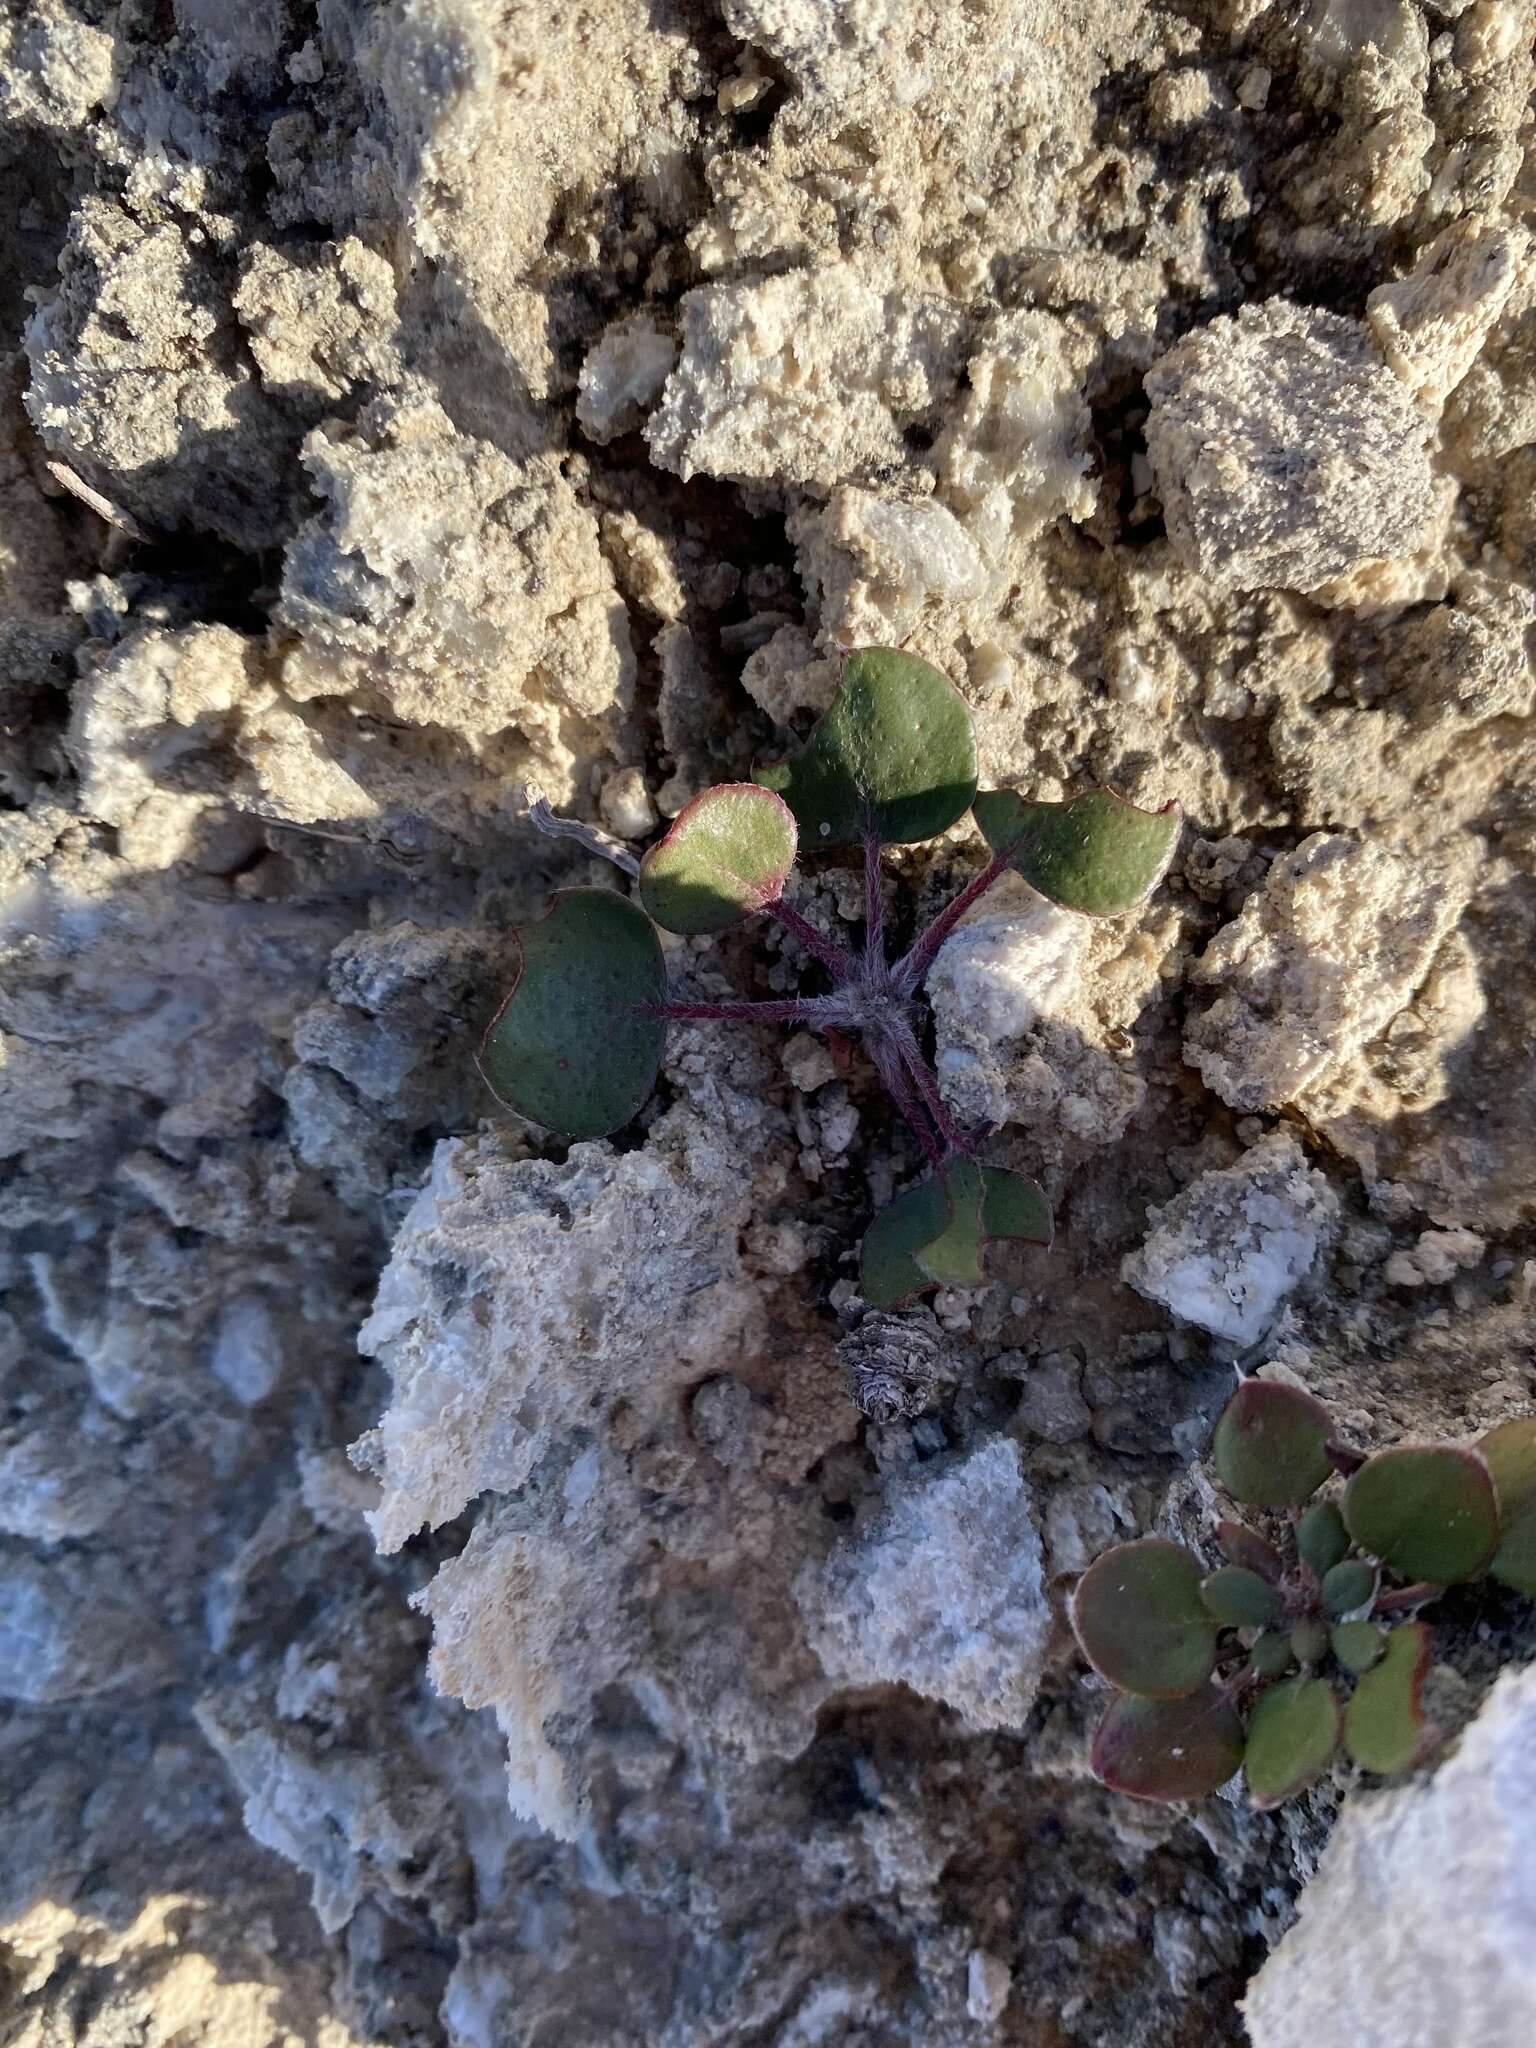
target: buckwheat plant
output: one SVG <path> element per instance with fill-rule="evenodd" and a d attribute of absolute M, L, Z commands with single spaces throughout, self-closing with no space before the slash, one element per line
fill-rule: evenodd
<path fill-rule="evenodd" d="M 1049 1244 L 1053 1224 L 1044 1194 L 1033 1181 L 981 1158 L 985 1130 L 963 1127 L 950 1112 L 924 1050 L 923 980 L 958 920 L 1006 873 L 1016 872 L 1049 901 L 1086 916 L 1113 916 L 1140 905 L 1167 870 L 1182 822 L 1177 804 L 1147 812 L 1102 787 L 1060 803 L 1030 802 L 1009 789 L 978 794 L 976 744 L 969 706 L 937 668 L 900 650 L 864 649 L 847 658 L 835 700 L 799 752 L 744 781 L 711 788 L 690 803 L 638 863 L 584 828 L 542 813 L 545 829 L 571 831 L 635 874 L 638 901 L 594 886 L 558 891 L 544 916 L 516 932 L 520 969 L 481 1046 L 481 1071 L 498 1099 L 534 1123 L 569 1138 L 601 1137 L 626 1125 L 651 1094 L 670 1019 L 722 1019 L 791 1025 L 861 1041 L 875 1072 L 928 1159 L 930 1174 L 876 1217 L 862 1241 L 861 1291 L 874 1309 L 894 1309 L 930 1287 L 982 1285 L 987 1245 L 1000 1239 Z M 682 935 L 717 934 L 754 915 L 774 919 L 792 934 L 824 974 L 825 987 L 777 1001 L 694 1001 L 671 993 L 657 927 Z M 988 862 L 897 958 L 890 957 L 882 918 L 882 851 L 942 835 L 970 809 L 992 853 Z M 783 899 L 801 843 L 817 854 L 851 852 L 862 859 L 866 906 L 861 936 L 833 936 L 812 925 Z"/>
<path fill-rule="evenodd" d="M 1143 1798 L 1176 1802 L 1210 1794 L 1242 1768 L 1253 1804 L 1271 1808 L 1301 1791 L 1330 1766 L 1341 1744 L 1350 1761 L 1371 1773 L 1394 1774 L 1419 1763 L 1439 1742 L 1419 1698 L 1432 1658 L 1432 1631 L 1413 1616 L 1449 1586 L 1487 1574 L 1523 1594 L 1536 1596 L 1536 1417 L 1521 1417 L 1491 1430 L 1474 1448 L 1408 1444 L 1364 1457 L 1338 1442 L 1326 1407 L 1289 1384 L 1243 1382 L 1218 1421 L 1211 1451 L 1217 1475 L 1231 1499 L 1276 1517 L 1276 1541 L 1236 1521 L 1220 1521 L 1214 1537 L 1225 1562 L 1211 1571 L 1184 1545 L 1154 1537 L 1115 1547 L 1094 1562 L 1075 1589 L 1071 1614 L 1081 1649 L 1095 1670 L 1119 1689 L 1093 1739 L 1092 1769 L 1111 1788 Z"/>

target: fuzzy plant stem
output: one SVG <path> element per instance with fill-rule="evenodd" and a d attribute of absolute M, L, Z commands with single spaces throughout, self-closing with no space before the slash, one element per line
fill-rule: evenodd
<path fill-rule="evenodd" d="M 866 975 L 872 977 L 885 969 L 883 915 L 883 894 L 881 884 L 881 842 L 870 832 L 864 840 L 866 917 L 865 960 Z"/>
<path fill-rule="evenodd" d="M 962 916 L 1011 867 L 1010 854 L 1006 851 L 997 854 L 929 925 L 893 970 L 892 979 L 896 991 L 903 996 L 910 995 L 921 983 L 939 950 Z"/>
<path fill-rule="evenodd" d="M 780 899 L 764 906 L 765 912 L 783 925 L 809 953 L 825 966 L 839 985 L 856 979 L 857 968 L 852 956 L 835 941 L 825 936 Z"/>
<path fill-rule="evenodd" d="M 671 1000 L 638 1006 L 643 1014 L 677 1020 L 723 1020 L 757 1022 L 802 1022 L 813 1025 L 824 1015 L 814 997 L 783 1000 L 747 1001 Z"/>
<path fill-rule="evenodd" d="M 951 1151 L 969 1156 L 974 1149 L 972 1137 L 958 1125 L 945 1103 L 937 1080 L 923 1056 L 915 1035 L 905 1019 L 898 1019 L 888 1027 L 899 1060 L 914 1084 L 927 1111 Z"/>
<path fill-rule="evenodd" d="M 866 1048 L 889 1097 L 916 1136 L 929 1163 L 936 1171 L 942 1168 L 943 1154 L 923 1108 L 910 1086 L 903 1062 L 894 1043 L 882 1034 L 870 1033 L 865 1041 Z"/>

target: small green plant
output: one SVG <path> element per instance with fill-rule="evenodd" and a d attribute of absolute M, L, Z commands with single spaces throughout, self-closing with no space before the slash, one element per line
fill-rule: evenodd
<path fill-rule="evenodd" d="M 1038 1185 L 977 1156 L 986 1131 L 961 1127 L 950 1113 L 923 1048 L 919 989 L 942 944 L 963 914 L 1007 872 L 1016 872 L 1053 903 L 1088 916 L 1114 916 L 1143 902 L 1168 867 L 1182 822 L 1177 804 L 1149 812 L 1100 787 L 1059 803 L 1032 803 L 1007 790 L 978 794 L 976 744 L 969 706 L 944 675 L 925 661 L 892 649 L 863 649 L 846 660 L 836 698 L 797 754 L 760 770 L 753 781 L 713 787 L 689 804 L 642 860 L 599 846 L 636 877 L 639 902 L 590 886 L 559 891 L 544 917 L 516 932 L 520 970 L 481 1047 L 481 1070 L 498 1099 L 532 1121 L 569 1138 L 601 1137 L 625 1125 L 646 1102 L 661 1062 L 668 1019 L 728 1019 L 798 1025 L 837 1036 L 858 1035 L 890 1099 L 917 1136 L 932 1173 L 879 1214 L 863 1240 L 860 1288 L 873 1308 L 891 1309 L 935 1285 L 981 1285 L 987 1244 L 1002 1238 L 1049 1244 L 1053 1224 Z M 773 1001 L 690 1001 L 671 994 L 656 926 L 683 935 L 717 934 L 756 914 L 785 925 L 826 975 L 826 989 Z M 992 858 L 894 961 L 885 942 L 881 881 L 883 849 L 928 840 L 944 832 L 971 809 Z M 783 901 L 800 845 L 818 852 L 861 850 L 865 885 L 864 933 L 857 944 L 821 932 Z M 598 835 L 545 814 L 544 824 L 595 843 Z"/>
<path fill-rule="evenodd" d="M 1184 1545 L 1153 1537 L 1112 1548 L 1079 1581 L 1072 1603 L 1073 1626 L 1088 1662 L 1118 1689 L 1094 1736 L 1092 1769 L 1110 1787 L 1145 1799 L 1182 1800 L 1206 1796 L 1243 1769 L 1251 1798 L 1258 1807 L 1272 1807 L 1302 1790 L 1329 1766 L 1340 1744 L 1352 1762 L 1375 1773 L 1397 1773 L 1418 1763 L 1440 1740 L 1419 1700 L 1432 1659 L 1432 1631 L 1412 1615 L 1451 1585 L 1488 1574 L 1525 1595 L 1536 1596 L 1536 1416 L 1501 1424 L 1474 1448 L 1404 1445 L 1364 1458 L 1338 1442 L 1326 1407 L 1288 1384 L 1243 1382 L 1217 1422 L 1211 1458 L 1228 1495 L 1249 1507 L 1284 1512 L 1285 1530 L 1278 1543 L 1238 1522 L 1222 1521 L 1214 1534 L 1225 1563 L 1210 1571 Z M 1336 1476 L 1343 1484 L 1324 1496 L 1319 1489 Z"/>

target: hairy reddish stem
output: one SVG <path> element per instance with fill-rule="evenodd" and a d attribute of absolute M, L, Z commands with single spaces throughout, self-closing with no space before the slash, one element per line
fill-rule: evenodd
<path fill-rule="evenodd" d="M 677 1020 L 692 1019 L 774 1022 L 815 1022 L 822 1014 L 814 997 L 784 1000 L 746 1001 L 707 1001 L 667 1000 L 660 1003 L 639 1006 L 644 1014 Z"/>
<path fill-rule="evenodd" d="M 911 1027 L 902 1020 L 892 1028 L 892 1038 L 900 1061 L 915 1085 L 924 1105 L 941 1135 L 952 1150 L 969 1156 L 973 1150 L 973 1141 L 955 1120 L 944 1101 L 937 1079 L 924 1058 Z"/>
<path fill-rule="evenodd" d="M 918 987 L 940 948 L 965 912 L 1010 868 L 1010 855 L 1006 850 L 993 856 L 991 860 L 931 923 L 893 969 L 893 984 L 901 995 L 909 995 Z"/>
<path fill-rule="evenodd" d="M 846 949 L 823 934 L 780 899 L 763 906 L 765 913 L 775 918 L 799 941 L 802 946 L 825 966 L 838 983 L 852 982 L 857 976 L 856 962 Z"/>
<path fill-rule="evenodd" d="M 889 1097 L 916 1136 L 931 1166 L 937 1171 L 943 1167 L 943 1154 L 922 1106 L 911 1089 L 896 1047 L 889 1038 L 872 1035 L 866 1042 L 866 1048 Z"/>
<path fill-rule="evenodd" d="M 865 955 L 866 972 L 871 973 L 884 965 L 883 897 L 880 866 L 881 850 L 879 840 L 870 832 L 864 840 L 866 919 Z"/>

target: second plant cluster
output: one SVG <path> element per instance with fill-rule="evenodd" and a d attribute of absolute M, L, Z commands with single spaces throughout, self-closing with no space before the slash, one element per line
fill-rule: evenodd
<path fill-rule="evenodd" d="M 1112 1788 L 1143 1798 L 1184 1801 L 1213 1792 L 1242 1769 L 1254 1803 L 1272 1807 L 1315 1781 L 1342 1748 L 1355 1764 L 1374 1773 L 1396 1773 L 1422 1760 L 1441 1738 L 1424 1713 L 1420 1692 L 1433 1660 L 1431 1629 L 1415 1615 L 1448 1587 L 1488 1575 L 1523 1594 L 1536 1597 L 1536 1417 L 1517 1418 L 1492 1430 L 1474 1447 L 1404 1445 L 1364 1457 L 1341 1444 L 1323 1403 L 1289 1384 L 1250 1379 L 1241 1385 L 1218 1421 L 1211 1450 L 1217 1475 L 1232 1500 L 1277 1517 L 1270 1535 L 1228 1519 L 1213 1532 L 1223 1563 L 1211 1570 L 1181 1543 L 1152 1537 L 1115 1547 L 1090 1566 L 1073 1595 L 1073 1624 L 1087 1660 L 1117 1689 L 1093 1739 L 1093 1769 Z"/>

